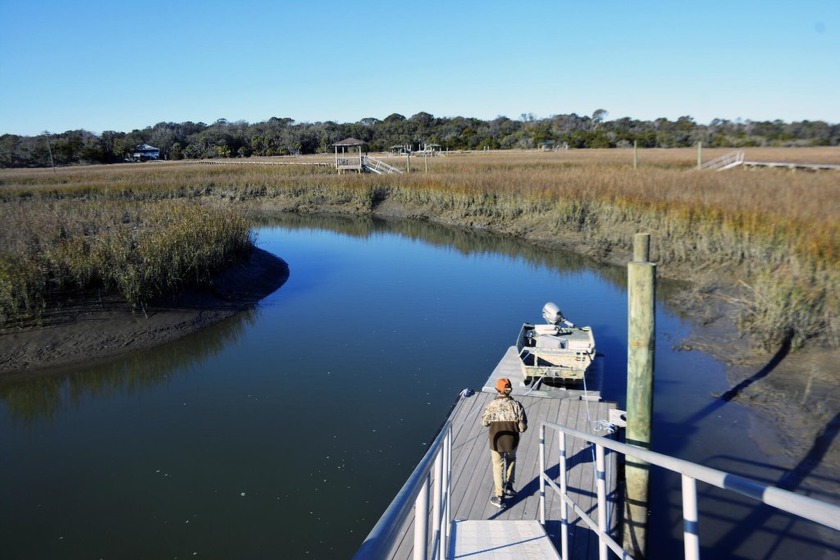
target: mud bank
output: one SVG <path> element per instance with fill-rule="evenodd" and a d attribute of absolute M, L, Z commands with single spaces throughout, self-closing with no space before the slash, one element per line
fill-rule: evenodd
<path fill-rule="evenodd" d="M 186 290 L 175 296 L 157 301 L 144 310 L 131 310 L 124 301 L 114 298 L 94 298 L 65 303 L 61 308 L 49 311 L 39 325 L 0 330 L 0 374 L 33 372 L 111 357 L 121 353 L 151 348 L 196 332 L 245 309 L 279 288 L 287 280 L 289 273 L 287 264 L 279 258 L 261 249 L 254 249 L 248 258 L 214 277 L 210 287 Z"/>

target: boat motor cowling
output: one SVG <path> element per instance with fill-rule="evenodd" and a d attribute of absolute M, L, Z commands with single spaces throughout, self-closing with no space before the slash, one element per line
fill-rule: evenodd
<path fill-rule="evenodd" d="M 565 321 L 564 317 L 556 304 L 552 302 L 549 302 L 544 305 L 542 312 L 542 315 L 545 321 L 549 324 L 555 325 Z"/>

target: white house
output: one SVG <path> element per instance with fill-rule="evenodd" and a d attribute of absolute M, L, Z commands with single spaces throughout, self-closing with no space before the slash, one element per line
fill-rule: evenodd
<path fill-rule="evenodd" d="M 137 146 L 131 156 L 132 161 L 137 161 L 158 160 L 160 157 L 160 149 L 146 144 Z"/>

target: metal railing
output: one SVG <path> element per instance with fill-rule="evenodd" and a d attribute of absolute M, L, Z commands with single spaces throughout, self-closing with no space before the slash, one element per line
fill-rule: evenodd
<path fill-rule="evenodd" d="M 413 560 L 439 560 L 445 558 L 450 532 L 451 502 L 451 466 L 452 432 L 451 419 L 447 421 L 425 455 L 355 554 L 354 560 L 390 558 L 403 535 L 400 531 L 413 515 L 414 529 Z M 429 531 L 429 512 L 430 484 L 432 501 L 431 524 L 431 535 Z"/>
<path fill-rule="evenodd" d="M 403 170 L 401 170 L 375 158 L 369 156 L 365 156 L 363 164 L 371 170 L 377 173 L 392 173 L 401 174 Z"/>
<path fill-rule="evenodd" d="M 606 560 L 608 547 L 619 558 L 633 558 L 609 534 L 606 515 L 607 511 L 604 450 L 608 449 L 626 456 L 635 458 L 680 474 L 682 479 L 682 501 L 684 536 L 684 553 L 686 559 L 695 560 L 700 558 L 699 533 L 696 481 L 700 481 L 754 499 L 777 509 L 840 531 L 840 507 L 764 484 L 739 476 L 601 437 L 592 435 L 550 422 L 542 422 L 540 428 L 540 522 L 545 524 L 545 485 L 549 486 L 561 497 L 561 558 L 569 560 L 568 541 L 568 506 L 572 507 L 581 518 L 599 537 L 599 560 Z M 594 522 L 574 501 L 567 493 L 566 452 L 566 435 L 585 440 L 595 445 L 596 465 L 596 485 L 598 509 L 598 523 Z M 558 430 L 560 487 L 546 473 L 545 440 L 546 428 Z"/>
<path fill-rule="evenodd" d="M 739 151 L 734 151 L 709 161 L 699 166 L 699 169 L 709 169 L 722 170 L 737 166 L 744 162 L 744 151 L 738 150 Z"/>

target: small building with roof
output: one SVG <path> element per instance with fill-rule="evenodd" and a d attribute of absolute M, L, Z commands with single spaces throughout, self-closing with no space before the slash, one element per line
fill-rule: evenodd
<path fill-rule="evenodd" d="M 158 148 L 144 143 L 136 147 L 131 156 L 132 161 L 141 161 L 156 160 L 160 159 L 160 149 Z"/>
<path fill-rule="evenodd" d="M 335 161 L 336 169 L 341 173 L 345 171 L 353 171 L 361 173 L 365 168 L 366 149 L 367 143 L 361 140 L 351 137 L 349 137 L 334 144 L 335 152 Z"/>

